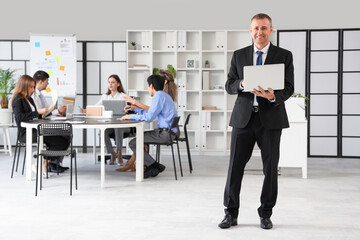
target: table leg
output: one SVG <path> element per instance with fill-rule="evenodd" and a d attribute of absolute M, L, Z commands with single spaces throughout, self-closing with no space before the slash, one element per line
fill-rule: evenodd
<path fill-rule="evenodd" d="M 3 133 L 3 138 L 4 148 L 4 152 L 8 151 L 7 150 L 6 141 L 6 135 L 5 137 L 6 133 L 6 127 L 2 127 Z"/>
<path fill-rule="evenodd" d="M 32 179 L 32 167 L 31 169 L 32 161 L 32 129 L 31 127 L 27 127 L 26 130 L 26 167 L 26 179 L 27 181 L 31 181 Z"/>
<path fill-rule="evenodd" d="M 96 128 L 94 128 L 94 132 L 93 147 L 93 152 L 94 164 L 98 163 L 97 162 L 96 155 Z"/>
<path fill-rule="evenodd" d="M 137 125 L 136 130 L 136 174 L 136 181 L 139 182 L 143 181 L 144 175 L 144 123 Z"/>
<path fill-rule="evenodd" d="M 7 128 L 9 127 L 5 128 L 5 130 L 7 138 L 7 142 L 9 150 L 9 154 L 11 158 L 12 154 L 12 149 L 10 139 L 9 128 Z M 4 144 L 5 146 L 5 141 Z"/>
<path fill-rule="evenodd" d="M 104 146 L 105 148 L 104 139 L 105 141 L 104 136 L 105 129 L 100 129 L 101 143 L 100 145 L 101 151 L 101 188 L 104 188 L 105 186 L 105 155 Z"/>

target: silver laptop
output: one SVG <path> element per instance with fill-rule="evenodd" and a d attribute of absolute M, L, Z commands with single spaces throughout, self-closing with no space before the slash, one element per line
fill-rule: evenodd
<path fill-rule="evenodd" d="M 284 75 L 285 77 L 284 68 L 285 70 L 284 64 L 266 64 L 268 65 L 254 66 L 244 66 L 244 91 L 253 91 L 254 87 L 256 90 L 260 86 L 265 90 L 271 88 L 274 90 L 284 89 Z"/>
<path fill-rule="evenodd" d="M 121 116 L 125 115 L 124 109 L 126 105 L 126 101 L 124 100 L 103 100 L 103 104 L 106 111 L 112 111 L 114 116 Z"/>

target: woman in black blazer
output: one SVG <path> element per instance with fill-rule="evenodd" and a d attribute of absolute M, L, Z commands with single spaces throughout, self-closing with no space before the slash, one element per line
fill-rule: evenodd
<path fill-rule="evenodd" d="M 45 108 L 41 109 L 37 109 L 33 100 L 31 96 L 35 89 L 35 80 L 31 77 L 27 75 L 22 75 L 18 81 L 10 101 L 10 107 L 11 105 L 15 116 L 15 120 L 17 124 L 19 133 L 19 139 L 22 143 L 26 141 L 26 129 L 21 126 L 21 122 L 31 121 L 31 120 L 39 118 L 50 109 Z M 44 142 L 49 150 L 66 150 L 70 144 L 70 140 L 68 138 L 57 136 L 49 137 L 44 137 Z M 36 129 L 33 129 L 33 142 L 37 141 Z M 44 174 L 47 170 L 47 162 L 44 158 Z M 50 160 L 56 160 L 56 158 Z"/>

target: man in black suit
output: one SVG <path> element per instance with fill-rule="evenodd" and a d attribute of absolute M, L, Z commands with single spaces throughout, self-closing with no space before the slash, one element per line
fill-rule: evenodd
<path fill-rule="evenodd" d="M 270 219 L 272 213 L 272 209 L 276 204 L 278 183 L 277 176 L 280 146 L 280 140 L 282 129 L 290 127 L 289 125 L 284 103 L 292 94 L 294 89 L 293 59 L 290 51 L 275 46 L 270 43 L 269 38 L 273 30 L 271 18 L 267 15 L 261 13 L 254 16 L 251 20 L 250 33 L 253 39 L 253 45 L 244 48 L 234 52 L 228 77 L 225 87 L 228 94 L 237 94 L 238 96 L 235 103 L 229 125 L 233 127 L 231 141 L 230 160 L 227 179 L 224 196 L 225 217 L 219 225 L 220 228 L 227 228 L 237 225 L 237 221 L 239 206 L 239 197 L 244 170 L 246 164 L 251 157 L 254 146 L 256 141 L 261 151 L 263 170 L 265 176 L 260 200 L 261 204 L 258 209 L 258 213 L 260 217 L 260 226 L 264 229 L 271 229 L 273 225 Z M 265 91 L 261 86 L 251 92 L 243 92 L 245 83 L 243 79 L 243 67 L 251 65 L 274 64 L 285 63 L 285 86 L 283 90 L 274 90 L 269 88 Z"/>

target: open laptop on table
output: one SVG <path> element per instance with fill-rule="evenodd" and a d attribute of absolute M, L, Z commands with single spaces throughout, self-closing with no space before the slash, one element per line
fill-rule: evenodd
<path fill-rule="evenodd" d="M 113 113 L 113 116 L 121 116 L 125 115 L 124 109 L 126 105 L 126 101 L 124 100 L 103 100 L 103 103 L 105 110 L 114 112 Z"/>

